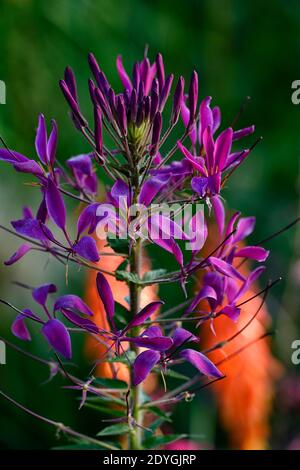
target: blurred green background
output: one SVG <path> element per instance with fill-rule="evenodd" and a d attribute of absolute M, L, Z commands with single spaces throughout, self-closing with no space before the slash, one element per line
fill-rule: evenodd
<path fill-rule="evenodd" d="M 56 118 L 59 128 L 59 156 L 62 160 L 90 149 L 74 129 L 67 114 L 67 106 L 57 85 L 66 65 L 71 65 L 76 74 L 82 108 L 90 114 L 87 84 L 89 73 L 86 54 L 92 50 L 113 85 L 120 87 L 115 69 L 115 58 L 120 52 L 127 67 L 143 55 L 145 44 L 149 44 L 151 59 L 160 51 L 163 55 L 167 71 L 188 77 L 194 68 L 199 71 L 200 96 L 213 95 L 213 103 L 222 107 L 223 125 L 230 124 L 247 95 L 252 97 L 240 121 L 240 125 L 256 124 L 256 135 L 265 137 L 249 159 L 234 176 L 225 194 L 229 207 L 242 210 L 244 214 L 257 216 L 256 241 L 284 226 L 297 216 L 298 202 L 300 139 L 300 107 L 291 103 L 291 82 L 300 78 L 300 3 L 296 0 L 250 0 L 242 2 L 238 0 L 121 0 L 0 0 L 0 79 L 6 83 L 7 90 L 6 105 L 0 105 L 0 132 L 10 146 L 29 156 L 34 156 L 34 138 L 38 112 L 43 112 L 48 119 Z M 48 371 L 43 367 L 7 349 L 7 366 L 0 366 L 0 387 L 18 400 L 54 419 L 91 433 L 100 429 L 92 411 L 85 410 L 78 412 L 74 393 L 60 388 L 61 381 L 57 378 L 48 385 L 41 385 L 47 378 Z M 285 363 L 291 374 L 297 376 L 297 367 L 290 364 L 291 342 L 300 335 L 298 315 L 300 274 L 297 232 L 293 229 L 271 242 L 272 254 L 267 275 L 274 279 L 281 274 L 284 279 L 267 300 L 278 331 L 273 345 L 275 354 Z M 19 243 L 1 231 L 0 246 L 0 296 L 21 307 L 28 306 L 29 295 L 11 282 L 15 280 L 35 285 L 50 279 L 60 285 L 64 285 L 64 274 L 60 267 L 51 262 L 45 270 L 45 259 L 35 255 L 10 268 L 4 268 L 2 263 Z M 1 399 L 0 404 L 0 448 L 48 448 L 57 445 L 55 432 L 39 422 L 29 418 Z M 226 447 L 228 441 L 219 426 L 212 398 L 206 393 L 177 413 L 176 430 L 204 435 L 206 444 Z M 23 185 L 24 178 L 2 163 L 0 170 L 1 223 L 8 225 L 10 219 L 19 218 L 22 204 L 36 204 L 38 195 L 35 189 Z M 295 418 L 285 423 L 285 435 L 277 431 L 283 419 L 279 403 L 274 411 L 271 441 L 272 448 L 287 447 L 290 441 L 300 435 L 300 427 Z M 11 339 L 10 326 L 13 314 L 1 306 L 0 335 Z M 83 289 L 83 273 L 72 270 L 69 291 L 81 294 Z M 28 349 L 47 358 L 47 346 L 36 336 Z M 81 342 L 79 338 L 75 358 L 80 361 Z M 173 296 L 173 303 L 178 302 L 181 295 Z"/>

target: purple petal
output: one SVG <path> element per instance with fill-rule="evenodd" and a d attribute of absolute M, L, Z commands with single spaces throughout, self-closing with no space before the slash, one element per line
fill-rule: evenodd
<path fill-rule="evenodd" d="M 75 156 L 68 159 L 67 162 L 68 165 L 72 170 L 74 174 L 77 178 L 82 175 L 90 175 L 92 172 L 92 166 L 91 155 L 89 154 L 82 154 Z"/>
<path fill-rule="evenodd" d="M 139 197 L 139 203 L 144 205 L 147 207 L 166 184 L 168 180 L 163 180 L 156 178 L 149 178 L 142 186 L 141 191 Z"/>
<path fill-rule="evenodd" d="M 210 257 L 209 260 L 214 267 L 220 272 L 225 275 L 229 277 L 237 278 L 243 281 L 246 279 L 238 272 L 238 270 L 228 263 L 220 259 L 214 257 Z"/>
<path fill-rule="evenodd" d="M 210 107 L 211 99 L 213 99 L 209 96 L 208 96 L 201 102 L 200 107 L 200 112 L 199 117 L 200 115 L 199 136 L 199 140 L 200 144 L 203 144 L 203 134 L 207 127 L 213 128 L 213 115 L 212 111 Z"/>
<path fill-rule="evenodd" d="M 83 329 L 95 334 L 99 333 L 99 329 L 98 328 L 93 322 L 86 318 L 83 318 L 78 315 L 67 309 L 61 309 L 62 314 L 72 323 L 77 326 Z"/>
<path fill-rule="evenodd" d="M 26 308 L 22 310 L 22 315 L 27 318 L 31 319 L 40 323 L 43 323 L 41 319 L 29 309 Z"/>
<path fill-rule="evenodd" d="M 204 286 L 198 293 L 193 300 L 188 308 L 185 313 L 188 314 L 192 312 L 202 300 L 206 299 L 210 299 L 217 300 L 217 294 L 214 288 L 208 285 L 204 285 Z"/>
<path fill-rule="evenodd" d="M 240 249 L 236 252 L 234 256 L 237 257 L 248 258 L 256 260 L 261 262 L 266 260 L 269 254 L 269 251 L 264 249 L 264 248 L 257 246 L 247 246 Z"/>
<path fill-rule="evenodd" d="M 221 112 L 219 107 L 217 106 L 216 106 L 212 109 L 213 119 L 213 124 L 212 129 L 213 133 L 220 127 L 221 121 Z"/>
<path fill-rule="evenodd" d="M 165 80 L 165 73 L 163 59 L 162 55 L 159 52 L 156 57 L 156 62 L 157 76 L 159 84 L 159 88 L 161 91 Z"/>
<path fill-rule="evenodd" d="M 4 261 L 4 264 L 8 266 L 13 264 L 23 257 L 27 252 L 31 250 L 32 247 L 29 244 L 25 243 L 21 245 L 17 250 L 8 260 Z"/>
<path fill-rule="evenodd" d="M 212 287 L 217 296 L 216 300 L 212 296 L 208 296 L 208 300 L 210 305 L 212 309 L 215 309 L 216 305 L 222 303 L 225 291 L 225 279 L 223 275 L 217 272 L 210 272 L 206 273 L 203 280 L 205 286 L 206 285 Z"/>
<path fill-rule="evenodd" d="M 31 340 L 31 336 L 29 331 L 25 323 L 25 317 L 21 314 L 17 316 L 12 325 L 11 328 L 13 335 L 24 341 L 29 341 Z"/>
<path fill-rule="evenodd" d="M 130 91 L 132 90 L 132 86 L 131 81 L 123 65 L 122 61 L 122 57 L 119 55 L 117 58 L 116 64 L 118 73 L 122 83 L 125 89 L 127 89 Z"/>
<path fill-rule="evenodd" d="M 66 210 L 62 195 L 54 182 L 49 177 L 47 187 L 45 194 L 46 203 L 48 211 L 50 216 L 54 222 L 60 229 L 65 230 L 66 220 Z"/>
<path fill-rule="evenodd" d="M 177 141 L 177 145 L 180 150 L 188 161 L 192 164 L 194 168 L 200 172 L 203 176 L 207 176 L 207 174 L 204 163 L 204 159 L 201 157 L 196 157 L 192 155 L 180 141 Z"/>
<path fill-rule="evenodd" d="M 190 114 L 189 125 L 190 123 L 191 125 L 194 120 L 196 112 L 198 96 L 198 75 L 196 71 L 193 71 L 190 82 L 189 93 L 189 106 Z"/>
<path fill-rule="evenodd" d="M 224 231 L 225 223 L 225 211 L 223 203 L 221 199 L 217 194 L 210 199 L 213 209 L 215 216 L 216 222 L 218 227 L 219 235 L 222 235 Z"/>
<path fill-rule="evenodd" d="M 192 190 L 198 194 L 203 198 L 205 195 L 207 191 L 208 185 L 208 178 L 206 177 L 193 177 L 191 181 L 191 186 Z"/>
<path fill-rule="evenodd" d="M 218 167 L 220 171 L 223 169 L 225 165 L 231 148 L 232 142 L 232 138 L 233 132 L 231 128 L 228 128 L 221 133 L 216 140 L 215 145 L 214 155 L 215 163 Z"/>
<path fill-rule="evenodd" d="M 227 305 L 219 312 L 219 314 L 223 314 L 230 318 L 232 321 L 237 322 L 238 319 L 240 315 L 241 309 L 235 306 Z"/>
<path fill-rule="evenodd" d="M 106 314 L 110 323 L 114 326 L 115 303 L 110 285 L 106 278 L 102 273 L 98 273 L 97 276 L 96 281 L 98 293 L 102 302 L 103 303 Z"/>
<path fill-rule="evenodd" d="M 226 163 L 225 167 L 223 167 L 223 169 L 224 171 L 237 166 L 241 164 L 244 159 L 249 155 L 250 151 L 249 149 L 244 149 L 244 150 L 236 152 L 231 153 L 228 157 Z"/>
<path fill-rule="evenodd" d="M 13 165 L 16 171 L 24 173 L 30 173 L 38 177 L 43 177 L 44 173 L 42 169 L 38 163 L 33 160 L 29 160 L 25 162 L 15 163 Z"/>
<path fill-rule="evenodd" d="M 162 89 L 161 91 L 159 103 L 159 111 L 163 111 L 165 105 L 170 93 L 174 76 L 172 75 L 174 74 L 170 74 L 166 79 Z"/>
<path fill-rule="evenodd" d="M 210 126 L 209 126 L 204 130 L 203 135 L 203 145 L 205 150 L 206 156 L 206 160 L 207 164 L 206 164 L 209 173 L 215 170 L 216 163 L 215 156 L 215 146 L 212 134 L 212 131 Z"/>
<path fill-rule="evenodd" d="M 71 345 L 71 341 L 69 333 L 67 329 L 63 323 L 56 319 L 51 319 L 43 326 L 42 331 L 45 338 L 52 348 L 68 360 L 70 360 L 72 356 Z"/>
<path fill-rule="evenodd" d="M 208 235 L 208 231 L 207 224 L 205 219 L 203 210 L 199 210 L 191 219 L 189 223 L 189 240 L 192 252 L 198 252 L 203 246 L 206 240 Z"/>
<path fill-rule="evenodd" d="M 238 221 L 237 226 L 236 232 L 233 236 L 233 242 L 236 243 L 241 240 L 248 237 L 253 231 L 254 229 L 256 220 L 255 217 L 245 217 L 247 218 L 242 218 Z"/>
<path fill-rule="evenodd" d="M 161 329 L 157 326 L 152 326 L 144 330 L 144 331 L 141 336 L 154 337 L 162 336 L 163 335 Z"/>
<path fill-rule="evenodd" d="M 27 162 L 29 159 L 25 156 L 13 150 L 4 148 L 1 148 L 0 151 L 0 160 L 5 161 L 9 163 L 22 162 Z"/>
<path fill-rule="evenodd" d="M 140 347 L 147 348 L 156 351 L 165 351 L 169 349 L 173 346 L 173 342 L 171 338 L 158 336 L 160 337 L 136 337 L 132 338 L 128 337 L 121 338 L 121 341 L 133 343 L 137 346 Z"/>
<path fill-rule="evenodd" d="M 42 201 L 40 204 L 37 211 L 36 215 L 36 219 L 40 221 L 44 224 L 46 222 L 48 215 L 47 207 L 46 204 L 45 197 L 44 195 Z"/>
<path fill-rule="evenodd" d="M 265 270 L 265 266 L 260 266 L 252 271 L 245 281 L 243 285 L 241 287 L 237 292 L 235 296 L 232 300 L 231 302 L 235 301 L 248 291 L 248 290 L 252 283 L 256 281 Z"/>
<path fill-rule="evenodd" d="M 96 150 L 101 159 L 102 155 L 103 157 L 103 140 L 102 119 L 102 115 L 100 107 L 96 104 L 94 107 L 94 130 L 95 142 Z"/>
<path fill-rule="evenodd" d="M 156 351 L 152 351 L 148 350 L 143 352 L 136 357 L 133 367 L 133 383 L 135 386 L 139 384 L 144 381 L 155 365 L 159 362 L 160 358 L 160 354 Z"/>
<path fill-rule="evenodd" d="M 170 218 L 171 216 L 161 213 L 157 214 L 154 210 L 154 213 L 150 215 L 147 221 L 148 223 L 148 233 L 153 242 L 157 237 L 158 239 L 162 238 L 168 240 L 171 238 L 182 240 L 190 240 L 190 236 L 186 234 L 182 228 L 182 223 L 178 223 Z"/>
<path fill-rule="evenodd" d="M 91 230 L 94 226 L 94 224 L 96 217 L 96 212 L 99 205 L 100 204 L 96 203 L 88 206 L 82 211 L 78 219 L 77 224 L 77 240 L 85 230 L 89 228 L 89 233 L 91 233 L 90 229 Z"/>
<path fill-rule="evenodd" d="M 38 121 L 38 125 L 35 142 L 36 152 L 40 159 L 43 164 L 47 165 L 48 161 L 47 146 L 47 133 L 46 128 L 45 119 L 43 114 L 40 114 L 39 117 Z"/>
<path fill-rule="evenodd" d="M 52 129 L 49 138 L 47 146 L 47 151 L 49 163 L 53 166 L 55 159 L 56 155 L 57 143 L 57 137 L 58 133 L 56 121 L 52 119 L 51 124 L 52 122 Z"/>
<path fill-rule="evenodd" d="M 156 310 L 164 303 L 161 301 L 154 301 L 146 306 L 131 320 L 127 326 L 123 331 L 123 333 L 128 330 L 138 326 L 144 323 L 150 316 L 156 312 Z"/>
<path fill-rule="evenodd" d="M 184 343 L 191 342 L 198 342 L 199 339 L 194 335 L 190 332 L 183 328 L 179 327 L 175 329 L 173 336 L 173 348 L 178 348 L 184 344 Z"/>
<path fill-rule="evenodd" d="M 161 132 L 162 128 L 162 117 L 160 112 L 157 112 L 154 118 L 152 135 L 150 151 L 149 153 L 151 157 L 154 157 L 157 153 L 159 149 L 159 145 Z"/>
<path fill-rule="evenodd" d="M 75 253 L 84 258 L 90 261 L 95 262 L 99 261 L 100 257 L 98 251 L 96 242 L 92 237 L 88 236 L 83 236 L 77 243 L 73 245 L 73 249 Z"/>
<path fill-rule="evenodd" d="M 26 219 L 34 218 L 33 212 L 32 211 L 30 207 L 24 206 L 22 211 L 23 215 L 23 218 Z"/>
<path fill-rule="evenodd" d="M 233 140 L 238 140 L 251 134 L 255 131 L 255 126 L 253 125 L 248 127 L 247 127 L 234 132 L 233 133 Z"/>
<path fill-rule="evenodd" d="M 216 172 L 215 174 L 211 175 L 208 176 L 208 188 L 211 194 L 214 195 L 218 194 L 220 193 L 221 185 L 221 179 L 222 175 L 221 172 Z"/>
<path fill-rule="evenodd" d="M 261 267 L 258 267 L 251 272 L 248 278 L 249 285 L 256 281 L 265 270 L 265 267 L 263 266 L 259 266 Z"/>
<path fill-rule="evenodd" d="M 65 309 L 76 311 L 89 316 L 93 316 L 93 313 L 89 308 L 82 300 L 81 298 L 75 295 L 64 295 L 57 299 L 54 305 L 54 311 Z"/>
<path fill-rule="evenodd" d="M 227 239 L 224 244 L 224 245 L 228 245 L 232 244 L 233 240 L 234 235 L 235 237 L 236 232 L 232 235 L 229 238 L 229 234 L 233 232 L 236 221 L 239 217 L 240 216 L 240 212 L 237 212 L 233 214 L 233 215 L 230 219 L 227 225 L 225 234 L 225 238 L 227 238 Z"/>
<path fill-rule="evenodd" d="M 54 284 L 45 284 L 47 285 L 42 285 L 34 289 L 32 292 L 33 299 L 39 304 L 44 307 L 47 301 L 47 298 L 50 293 L 54 293 L 58 290 Z"/>
<path fill-rule="evenodd" d="M 197 351 L 189 349 L 180 352 L 179 355 L 183 358 L 189 362 L 201 372 L 201 373 L 210 377 L 214 377 L 219 378 L 223 376 L 221 372 L 205 355 Z"/>
<path fill-rule="evenodd" d="M 183 266 L 183 255 L 181 250 L 179 246 L 174 240 L 173 238 L 168 239 L 160 238 L 153 238 L 152 240 L 154 243 L 170 253 L 173 254 L 176 260 L 179 264 L 181 266 Z"/>
<path fill-rule="evenodd" d="M 130 204 L 130 193 L 128 185 L 123 181 L 121 180 L 117 180 L 112 187 L 111 190 L 110 194 L 112 198 L 118 207 L 120 202 L 120 198 L 125 198 L 125 201 L 126 199 L 128 207 Z"/>
<path fill-rule="evenodd" d="M 35 219 L 29 218 L 21 219 L 16 221 L 12 221 L 11 223 L 17 233 L 41 241 L 48 241 L 49 239 L 48 235 L 53 237 L 49 229 L 39 221 Z"/>

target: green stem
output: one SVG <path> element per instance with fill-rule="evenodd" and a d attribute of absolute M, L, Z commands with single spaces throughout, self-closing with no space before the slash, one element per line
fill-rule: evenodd
<path fill-rule="evenodd" d="M 141 410 L 142 387 L 141 385 L 135 386 L 132 385 L 133 381 L 132 370 L 131 371 L 131 394 L 130 392 L 132 407 L 132 417 L 134 421 L 138 426 L 134 426 L 129 439 L 129 449 L 136 450 L 141 449 L 142 445 L 142 428 L 140 427 L 143 423 L 143 414 Z M 139 239 L 132 248 L 130 263 L 130 271 L 140 276 L 141 266 L 141 242 Z M 134 316 L 140 311 L 140 295 L 141 287 L 134 283 L 130 283 L 130 297 L 131 315 Z M 131 348 L 137 355 L 139 352 L 139 348 L 132 344 Z M 139 336 L 139 328 L 136 328 L 133 333 L 135 336 Z"/>

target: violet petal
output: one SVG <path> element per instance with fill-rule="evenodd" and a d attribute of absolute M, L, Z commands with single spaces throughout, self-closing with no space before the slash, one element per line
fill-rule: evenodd
<path fill-rule="evenodd" d="M 183 358 L 189 362 L 195 367 L 203 374 L 212 377 L 219 378 L 223 376 L 221 372 L 205 355 L 197 351 L 190 349 L 185 349 L 179 353 L 179 356 Z"/>
<path fill-rule="evenodd" d="M 32 294 L 33 299 L 39 304 L 44 307 L 47 301 L 47 298 L 50 293 L 54 293 L 58 290 L 54 284 L 45 284 L 33 289 Z"/>
<path fill-rule="evenodd" d="M 138 355 L 133 365 L 133 383 L 135 386 L 139 384 L 144 381 L 155 365 L 159 362 L 160 358 L 160 353 L 156 351 L 147 350 Z"/>
<path fill-rule="evenodd" d="M 16 251 L 8 260 L 4 261 L 4 264 L 8 266 L 13 264 L 22 258 L 27 252 L 31 250 L 31 245 L 25 243 L 21 245 L 20 246 Z"/>
<path fill-rule="evenodd" d="M 57 226 L 61 229 L 65 231 L 66 219 L 66 210 L 63 198 L 58 188 L 50 177 L 48 180 L 47 188 L 45 194 L 45 198 L 48 211 L 49 215 Z"/>
<path fill-rule="evenodd" d="M 123 334 L 126 330 L 127 331 L 144 323 L 150 316 L 156 312 L 156 310 L 164 303 L 161 301 L 155 301 L 150 303 L 146 306 L 131 320 L 123 331 Z"/>
<path fill-rule="evenodd" d="M 93 316 L 93 312 L 90 309 L 81 298 L 75 295 L 69 294 L 70 295 L 65 295 L 58 298 L 55 303 L 54 306 L 54 311 L 65 309 L 71 310 L 76 312 L 77 311 L 89 316 Z"/>
<path fill-rule="evenodd" d="M 105 311 L 109 321 L 113 326 L 114 324 L 115 307 L 115 303 L 110 285 L 106 278 L 102 273 L 98 273 L 97 276 L 96 281 L 98 293 L 101 300 L 104 306 Z"/>
<path fill-rule="evenodd" d="M 25 316 L 24 316 L 20 314 L 16 318 L 13 323 L 11 327 L 11 332 L 12 330 L 13 335 L 24 341 L 29 341 L 31 340 L 31 336 L 29 331 L 25 323 Z"/>
<path fill-rule="evenodd" d="M 46 128 L 45 119 L 43 114 L 40 114 L 39 117 L 38 122 L 38 126 L 36 134 L 35 145 L 37 154 L 43 164 L 47 165 L 48 161 L 47 146 L 47 133 Z"/>
<path fill-rule="evenodd" d="M 64 357 L 65 359 L 70 360 L 72 356 L 71 341 L 69 333 L 67 329 L 64 324 L 60 321 L 56 319 L 52 319 L 43 325 L 42 332 L 45 338 L 52 348 Z"/>
<path fill-rule="evenodd" d="M 90 261 L 94 262 L 98 262 L 100 258 L 96 242 L 91 236 L 83 236 L 78 242 L 73 245 L 73 249 L 75 253 L 84 258 Z"/>

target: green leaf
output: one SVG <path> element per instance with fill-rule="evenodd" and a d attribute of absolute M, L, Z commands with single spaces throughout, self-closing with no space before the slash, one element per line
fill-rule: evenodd
<path fill-rule="evenodd" d="M 137 284 L 141 284 L 141 280 L 135 273 L 131 273 L 123 270 L 117 270 L 115 273 L 116 279 L 122 281 L 131 282 Z"/>
<path fill-rule="evenodd" d="M 147 449 L 156 449 L 164 445 L 183 439 L 187 437 L 187 434 L 171 434 L 169 435 L 164 435 L 166 436 L 161 435 L 157 436 L 153 436 L 147 439 L 143 442 L 143 447 Z"/>
<path fill-rule="evenodd" d="M 128 239 L 112 238 L 114 237 L 108 236 L 107 239 L 107 241 L 110 247 L 117 253 L 125 254 L 129 254 L 129 244 Z"/>
<path fill-rule="evenodd" d="M 170 377 L 176 379 L 183 380 L 187 380 L 190 378 L 186 376 L 171 369 L 168 369 L 168 370 L 164 372 L 164 374 L 166 377 Z"/>
<path fill-rule="evenodd" d="M 92 409 L 93 409 L 98 412 L 106 415 L 113 416 L 118 418 L 120 417 L 124 417 L 124 411 L 116 409 L 114 409 L 111 407 L 98 405 L 91 402 L 86 402 L 85 405 L 85 407 Z"/>
<path fill-rule="evenodd" d="M 157 269 L 155 270 L 149 271 L 145 273 L 142 280 L 144 281 L 142 282 L 155 282 L 156 279 L 160 277 L 165 275 L 167 272 L 167 270 L 163 269 Z"/>
<path fill-rule="evenodd" d="M 153 437 L 154 432 L 161 427 L 164 422 L 166 421 L 165 418 L 161 417 L 160 417 L 155 420 L 147 427 L 150 430 L 145 431 L 145 439 Z"/>
<path fill-rule="evenodd" d="M 143 408 L 144 410 L 149 411 L 159 417 L 164 418 L 165 421 L 172 422 L 172 420 L 170 417 L 170 413 L 167 413 L 162 410 L 158 407 L 154 406 L 148 406 Z"/>
<path fill-rule="evenodd" d="M 101 430 L 97 435 L 98 436 L 103 436 L 119 435 L 128 434 L 126 433 L 130 432 L 130 428 L 128 424 L 124 423 L 119 423 L 121 424 L 117 424 L 109 426 Z"/>
<path fill-rule="evenodd" d="M 119 356 L 109 357 L 105 358 L 105 362 L 116 363 L 117 362 L 123 363 L 129 365 L 135 360 L 136 354 L 134 351 L 127 350 L 126 353 Z"/>
<path fill-rule="evenodd" d="M 102 378 L 96 378 L 93 383 L 99 387 L 103 388 L 104 387 L 108 389 L 114 389 L 118 390 L 122 389 L 126 390 L 129 388 L 128 387 L 127 383 L 121 380 L 116 379 Z"/>

